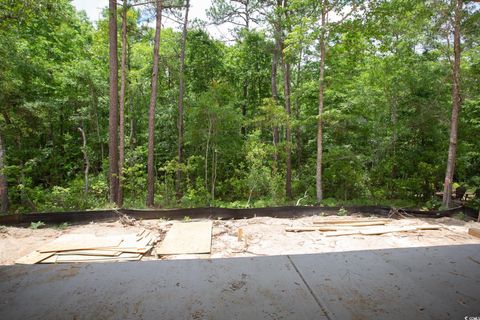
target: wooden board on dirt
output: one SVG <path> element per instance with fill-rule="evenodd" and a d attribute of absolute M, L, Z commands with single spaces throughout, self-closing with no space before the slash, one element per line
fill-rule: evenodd
<path fill-rule="evenodd" d="M 128 259 L 138 260 L 141 258 L 141 254 L 123 253 L 118 256 L 113 257 L 103 256 L 97 256 L 71 255 L 58 255 L 56 259 L 56 263 L 65 263 L 78 262 L 101 261 L 120 261 Z"/>
<path fill-rule="evenodd" d="M 193 254 L 210 253 L 211 249 L 212 221 L 206 222 L 175 223 L 168 232 L 165 238 L 156 251 L 157 256 L 158 255 Z"/>
<path fill-rule="evenodd" d="M 91 249 L 93 250 L 82 250 L 66 251 L 62 251 L 55 254 L 60 255 L 73 255 L 92 256 L 109 256 L 114 257 L 119 255 L 123 252 L 121 252 L 117 249 L 111 250 L 97 250 Z"/>
<path fill-rule="evenodd" d="M 58 252 L 63 251 L 82 250 L 95 249 L 111 247 L 115 247 L 119 246 L 122 241 L 122 238 L 117 236 L 107 237 L 97 237 L 90 234 L 66 234 L 61 236 L 53 241 L 41 247 L 38 251 L 43 253 L 48 252 Z"/>
<path fill-rule="evenodd" d="M 469 227 L 468 234 L 478 238 L 480 238 L 480 228 L 470 228 Z"/>
<path fill-rule="evenodd" d="M 351 226 L 367 226 L 384 225 L 388 223 L 390 221 L 386 220 L 379 221 L 375 220 L 370 220 L 372 221 L 360 221 L 356 222 L 352 221 L 336 221 L 338 222 L 329 221 L 323 222 L 325 221 L 314 221 L 313 223 L 317 225 L 319 225 L 323 224 L 333 226 L 331 225 Z"/>
<path fill-rule="evenodd" d="M 40 262 L 54 255 L 54 252 L 45 253 L 41 253 L 37 251 L 34 251 L 20 258 L 15 261 L 15 264 L 35 264 Z"/>
<path fill-rule="evenodd" d="M 423 230 L 436 230 L 440 229 L 440 226 L 434 225 L 427 225 L 423 226 L 414 226 L 392 227 L 380 227 L 368 229 L 362 229 L 347 231 L 328 232 L 323 235 L 329 237 L 334 236 L 357 235 L 380 235 L 389 233 L 404 232 L 409 232 Z"/>

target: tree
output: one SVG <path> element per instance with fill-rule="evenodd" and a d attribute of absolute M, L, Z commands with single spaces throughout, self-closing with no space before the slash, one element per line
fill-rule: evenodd
<path fill-rule="evenodd" d="M 321 26 L 319 42 L 320 52 L 320 60 L 319 83 L 318 113 L 317 124 L 317 147 L 316 170 L 316 199 L 319 204 L 323 199 L 322 163 L 323 159 L 323 113 L 324 109 L 325 73 L 326 45 L 326 30 L 325 30 L 327 22 L 327 8 L 328 0 L 323 0 L 321 8 Z"/>
<path fill-rule="evenodd" d="M 185 52 L 187 35 L 188 23 L 189 4 L 189 0 L 186 0 L 184 22 L 183 24 L 181 50 L 180 57 L 179 82 L 178 114 L 177 126 L 178 130 L 178 147 L 177 145 L 178 153 L 178 166 L 176 175 L 176 189 L 177 199 L 180 199 L 182 196 L 182 182 L 183 178 L 182 171 L 182 167 L 184 160 L 183 146 L 184 142 L 184 97 L 185 85 L 184 80 Z"/>
<path fill-rule="evenodd" d="M 455 0 L 454 21 L 454 58 L 452 70 L 452 78 L 453 82 L 452 95 L 452 110 L 451 121 L 450 138 L 448 155 L 447 166 L 444 185 L 443 201 L 443 205 L 448 208 L 451 202 L 452 189 L 452 185 L 455 169 L 456 156 L 458 139 L 458 120 L 461 107 L 460 76 L 461 44 L 461 33 L 460 29 L 461 25 L 461 20 L 463 1 L 461 0 Z"/>
<path fill-rule="evenodd" d="M 285 184 L 286 196 L 288 200 L 292 199 L 292 163 L 291 140 L 291 129 L 290 118 L 287 122 L 285 130 L 286 148 L 286 169 Z M 284 88 L 285 110 L 288 116 L 291 117 L 291 65 L 285 52 L 284 48 L 284 44 L 283 39 L 281 44 L 282 52 L 282 65 L 284 80 Z M 288 10 L 284 10 L 285 16 L 285 20 L 287 25 L 286 29 L 289 31 L 291 30 L 288 19 Z M 283 6 L 285 9 L 288 8 L 288 0 L 283 0 Z"/>
<path fill-rule="evenodd" d="M 149 106 L 148 129 L 148 149 L 147 172 L 147 199 L 146 204 L 150 207 L 154 205 L 154 187 L 155 183 L 154 170 L 154 150 L 155 112 L 155 108 L 157 97 L 158 76 L 159 62 L 160 33 L 161 31 L 162 7 L 162 0 L 156 0 L 156 24 L 154 42 L 153 59 L 153 63 L 151 81 L 151 92 Z"/>
<path fill-rule="evenodd" d="M 118 204 L 119 175 L 118 164 L 118 112 L 118 69 L 117 46 L 117 19 L 116 0 L 109 0 L 109 48 L 110 56 L 109 60 L 110 78 L 110 89 L 109 128 L 109 170 L 110 192 L 110 201 L 113 203 Z"/>
<path fill-rule="evenodd" d="M 127 0 L 123 0 L 122 17 L 122 40 L 121 63 L 121 77 L 120 100 L 120 108 L 119 149 L 119 176 L 118 197 L 117 201 L 119 206 L 123 206 L 123 182 L 124 176 L 125 154 L 125 105 L 126 79 L 126 71 L 127 49 L 127 10 L 128 12 Z"/>

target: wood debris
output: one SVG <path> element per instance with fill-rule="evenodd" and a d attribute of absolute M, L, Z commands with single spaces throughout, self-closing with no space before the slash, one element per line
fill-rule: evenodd
<path fill-rule="evenodd" d="M 469 228 L 468 233 L 470 235 L 475 237 L 480 238 L 480 228 Z"/>
<path fill-rule="evenodd" d="M 441 228 L 435 225 L 419 226 L 402 226 L 404 227 L 385 226 L 392 220 L 388 219 L 334 219 L 330 220 L 324 220 L 314 221 L 312 226 L 288 227 L 284 231 L 291 232 L 318 231 L 323 232 L 325 236 L 336 236 L 355 235 L 359 234 L 364 235 L 379 235 L 387 233 L 416 231 L 421 230 L 437 230 Z"/>
<path fill-rule="evenodd" d="M 211 249 L 212 227 L 212 221 L 207 221 L 205 222 L 190 222 L 184 223 L 180 222 L 173 224 L 172 228 L 169 230 L 165 238 L 156 250 L 156 256 L 186 254 L 203 254 L 210 253 Z"/>
<path fill-rule="evenodd" d="M 384 225 L 390 222 L 392 220 L 386 219 L 346 219 L 338 220 L 340 219 L 336 219 L 334 220 L 321 220 L 315 221 L 312 223 L 317 224 L 327 224 L 340 225 L 359 226 L 383 225 Z"/>
<path fill-rule="evenodd" d="M 157 242 L 157 238 L 147 230 L 143 230 L 137 234 L 116 235 L 99 237 L 89 234 L 66 234 L 45 245 L 33 252 L 17 260 L 15 263 L 20 264 L 53 263 L 70 263 L 93 262 L 107 262 L 138 261 L 153 248 L 153 245 Z"/>
<path fill-rule="evenodd" d="M 354 235 L 358 234 L 363 235 L 380 235 L 388 233 L 405 232 L 413 232 L 423 230 L 438 230 L 442 227 L 433 225 L 431 226 L 415 226 L 393 227 L 382 227 L 366 229 L 350 230 L 351 231 L 328 232 L 323 234 L 328 237 L 335 236 Z"/>

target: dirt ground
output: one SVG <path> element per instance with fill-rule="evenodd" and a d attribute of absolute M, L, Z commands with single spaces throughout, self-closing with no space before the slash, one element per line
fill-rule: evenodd
<path fill-rule="evenodd" d="M 211 255 L 182 255 L 162 257 L 162 259 L 205 258 L 241 257 L 271 255 L 320 253 L 327 252 L 412 247 L 471 244 L 480 244 L 480 239 L 468 235 L 468 228 L 473 227 L 480 228 L 480 223 L 474 222 L 466 222 L 453 218 L 428 219 L 408 218 L 391 221 L 388 226 L 441 225 L 441 230 L 426 230 L 411 232 L 393 233 L 381 235 L 355 235 L 328 237 L 317 231 L 309 232 L 285 232 L 286 227 L 310 226 L 315 221 L 326 219 L 350 219 L 355 216 L 342 217 L 332 216 L 312 216 L 292 219 L 283 219 L 266 217 L 237 220 L 215 220 L 213 224 Z M 15 260 L 35 250 L 59 236 L 68 233 L 89 233 L 97 236 L 126 234 L 137 233 L 145 228 L 158 235 L 160 241 L 174 222 L 162 220 L 135 221 L 134 225 L 125 225 L 118 221 L 71 225 L 63 229 L 48 227 L 38 229 L 11 227 L 0 227 L 0 265 L 14 264 Z M 157 259 L 153 254 L 143 256 L 142 260 L 150 260 Z M 238 235 L 240 228 L 244 234 L 239 241 Z"/>

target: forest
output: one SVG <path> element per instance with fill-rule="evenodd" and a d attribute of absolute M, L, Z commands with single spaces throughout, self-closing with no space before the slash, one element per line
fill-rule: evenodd
<path fill-rule="evenodd" d="M 99 21 L 91 22 L 84 11 L 77 11 L 70 0 L 0 0 L 0 212 L 16 213 L 122 207 L 133 208 L 157 208 L 218 206 L 238 208 L 289 205 L 313 205 L 386 204 L 399 207 L 439 208 L 452 206 L 452 190 L 461 187 L 471 194 L 470 205 L 480 206 L 480 6 L 479 1 L 441 0 L 213 0 L 205 21 L 189 18 L 189 10 L 198 0 L 110 0 Z M 209 26 L 217 26 L 226 36 L 221 39 L 209 33 Z"/>

